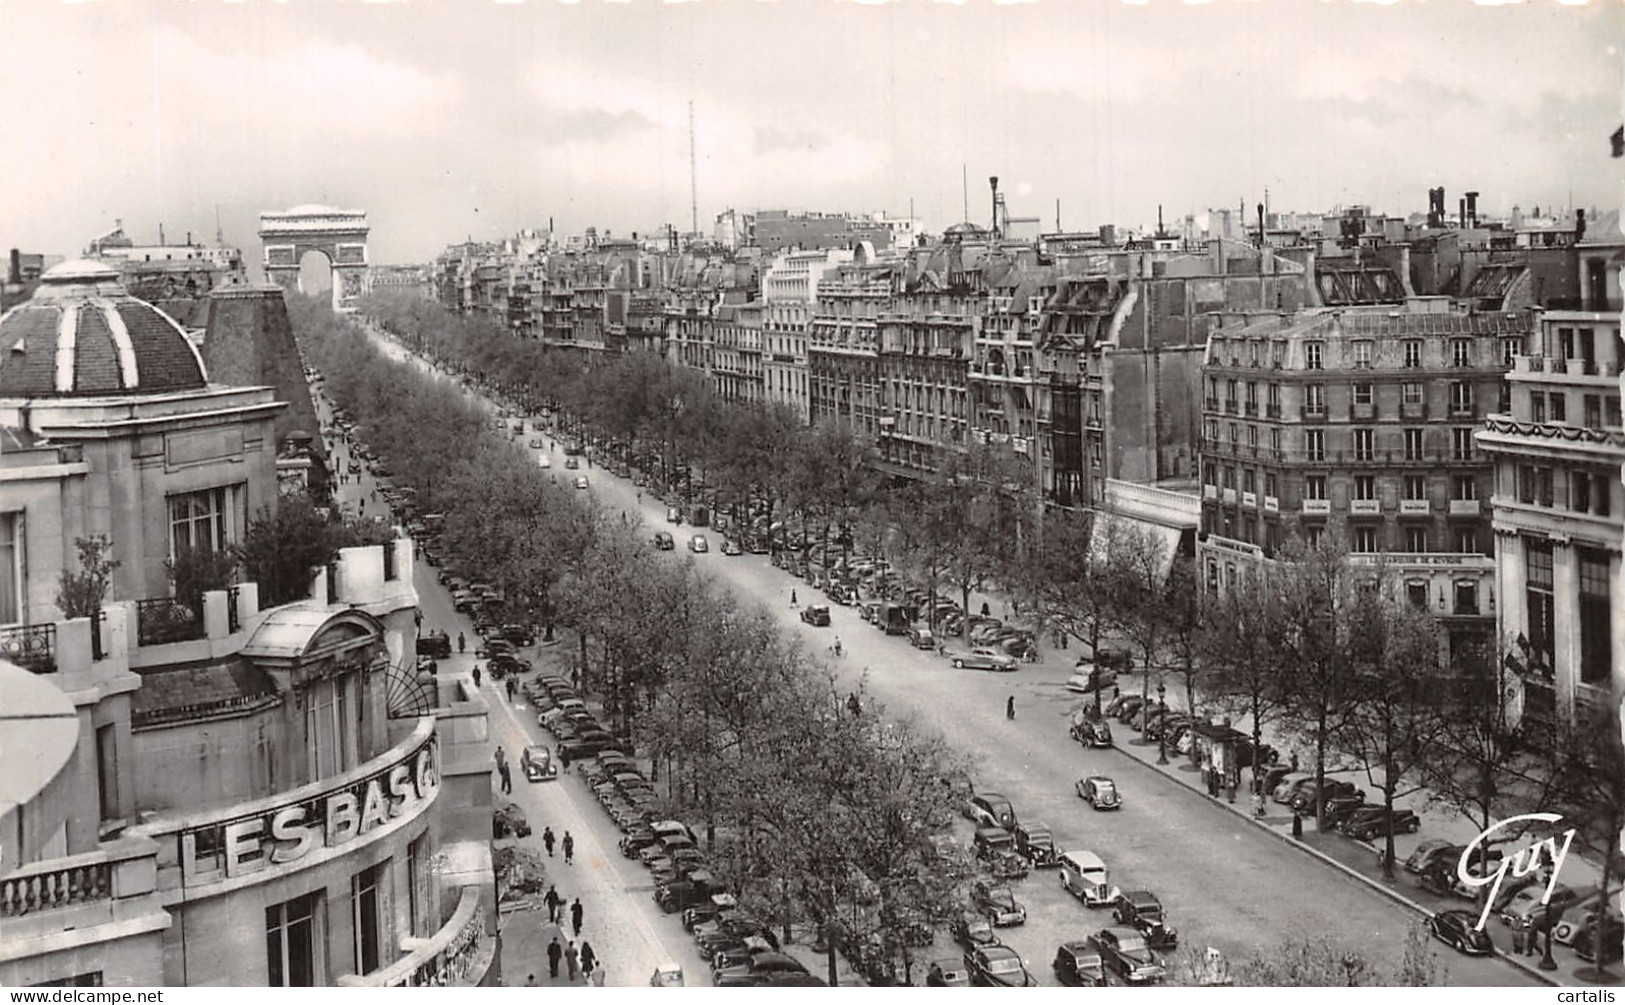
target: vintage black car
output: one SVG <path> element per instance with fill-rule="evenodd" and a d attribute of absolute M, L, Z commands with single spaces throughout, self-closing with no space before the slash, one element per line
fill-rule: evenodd
<path fill-rule="evenodd" d="M 801 612 L 800 617 L 803 622 L 815 626 L 830 626 L 830 613 L 828 605 L 818 604 L 808 604 Z"/>
<path fill-rule="evenodd" d="M 417 641 L 417 650 L 419 654 L 437 658 L 449 658 L 452 654 L 451 639 L 446 631 L 439 631 L 420 636 Z"/>
<path fill-rule="evenodd" d="M 689 919 L 689 911 L 700 909 L 709 904 L 713 898 L 720 895 L 727 896 L 724 886 L 710 873 L 704 870 L 695 870 L 685 877 L 658 885 L 655 894 L 656 901 L 665 913 L 684 912 L 685 928 L 692 931 L 693 925 Z"/>
<path fill-rule="evenodd" d="M 1436 938 L 1466 955 L 1477 956 L 1494 955 L 1495 948 L 1488 934 L 1477 927 L 1477 912 L 1463 909 L 1452 909 L 1435 913 L 1428 921 L 1429 932 Z"/>
<path fill-rule="evenodd" d="M 1113 927 L 1104 929 L 1089 938 L 1088 943 L 1101 957 L 1104 967 L 1127 983 L 1142 984 L 1158 981 L 1166 977 L 1166 969 L 1161 959 L 1138 930 L 1128 928 Z"/>
<path fill-rule="evenodd" d="M 1034 987 L 1037 983 L 1027 971 L 1018 953 L 1014 950 L 1001 945 L 979 947 L 966 953 L 964 959 L 973 983 L 979 986 L 998 987 Z"/>
<path fill-rule="evenodd" d="M 1017 852 L 1024 857 L 1036 868 L 1045 868 L 1059 865 L 1058 854 L 1052 835 L 1043 823 L 1025 822 L 1017 825 L 1014 834 Z"/>
<path fill-rule="evenodd" d="M 1105 986 L 1107 982 L 1101 955 L 1087 940 L 1065 942 L 1058 948 L 1053 968 L 1058 980 L 1068 986 Z"/>
<path fill-rule="evenodd" d="M 1144 890 L 1122 892 L 1114 905 L 1114 916 L 1119 925 L 1132 927 L 1145 936 L 1147 944 L 1153 949 L 1169 949 L 1177 946 L 1177 931 L 1166 923 L 1160 899 L 1152 892 Z"/>

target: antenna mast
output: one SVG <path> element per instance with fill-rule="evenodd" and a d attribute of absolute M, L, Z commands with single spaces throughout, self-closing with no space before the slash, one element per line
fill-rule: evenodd
<path fill-rule="evenodd" d="M 968 167 L 962 161 L 962 198 L 963 204 L 962 208 L 964 221 L 969 221 L 968 200 Z"/>
<path fill-rule="evenodd" d="M 699 234 L 697 208 L 697 165 L 695 147 L 694 105 L 691 99 L 688 104 L 689 118 L 691 174 L 691 229 L 696 238 Z"/>

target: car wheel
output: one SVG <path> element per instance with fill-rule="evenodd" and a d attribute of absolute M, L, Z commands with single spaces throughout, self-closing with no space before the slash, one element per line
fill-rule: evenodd
<path fill-rule="evenodd" d="M 953 664 L 954 668 L 959 669 L 963 669 L 964 665 L 963 661 L 958 659 L 954 659 Z"/>

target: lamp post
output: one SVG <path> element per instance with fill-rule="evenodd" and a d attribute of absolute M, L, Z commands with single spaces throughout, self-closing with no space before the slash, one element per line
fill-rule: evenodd
<path fill-rule="evenodd" d="M 1160 679 L 1157 685 L 1158 705 L 1158 713 L 1157 717 L 1159 733 L 1158 741 L 1159 747 L 1158 766 L 1167 766 L 1169 762 L 1166 752 L 1166 743 L 1167 731 L 1166 726 L 1167 710 L 1165 700 L 1165 685 Z"/>

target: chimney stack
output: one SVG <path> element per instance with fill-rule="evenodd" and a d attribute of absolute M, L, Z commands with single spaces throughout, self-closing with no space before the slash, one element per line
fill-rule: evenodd
<path fill-rule="evenodd" d="M 1445 190 L 1443 186 L 1429 189 L 1428 227 L 1436 229 L 1445 226 Z"/>
<path fill-rule="evenodd" d="M 1259 248 L 1262 250 L 1266 242 L 1265 217 L 1265 205 L 1261 202 L 1256 205 L 1259 232 L 1258 241 Z"/>
<path fill-rule="evenodd" d="M 1477 213 L 1476 201 L 1479 195 L 1478 191 L 1469 191 L 1465 193 L 1467 215 L 1471 226 L 1476 227 L 1478 222 Z"/>
<path fill-rule="evenodd" d="M 12 284 L 20 284 L 22 280 L 21 276 L 20 261 L 20 249 L 14 248 L 10 250 L 8 282 Z"/>
<path fill-rule="evenodd" d="M 999 237 L 998 230 L 998 182 L 999 180 L 997 176 L 990 176 L 989 180 L 990 184 L 992 209 L 991 230 L 991 235 L 995 238 Z"/>
<path fill-rule="evenodd" d="M 1581 208 L 1576 210 L 1575 237 L 1575 243 L 1578 244 L 1583 240 L 1586 229 L 1586 213 L 1585 209 Z"/>
<path fill-rule="evenodd" d="M 1467 203 L 1465 197 L 1458 200 L 1458 222 L 1459 227 L 1464 228 L 1468 227 L 1467 220 Z"/>

